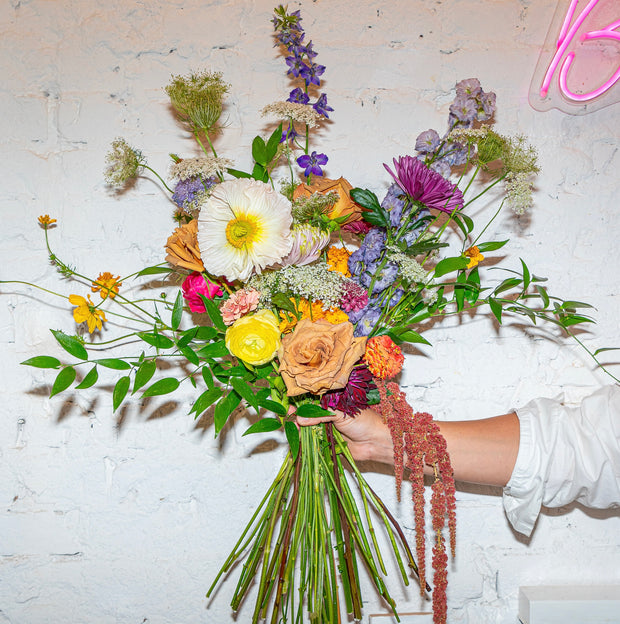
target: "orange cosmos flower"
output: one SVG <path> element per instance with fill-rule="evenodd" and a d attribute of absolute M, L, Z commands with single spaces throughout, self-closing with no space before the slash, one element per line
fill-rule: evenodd
<path fill-rule="evenodd" d="M 120 276 L 115 277 L 109 272 L 101 272 L 96 281 L 92 283 L 91 291 L 95 292 L 99 291 L 102 299 L 106 299 L 108 295 L 113 299 L 118 292 L 119 288 L 123 284 L 119 280 Z"/>
<path fill-rule="evenodd" d="M 81 296 L 77 295 L 69 295 L 69 302 L 73 305 L 77 306 L 73 311 L 73 316 L 77 324 L 85 322 L 87 323 L 89 333 L 93 333 L 97 329 L 102 329 L 102 322 L 107 320 L 103 311 L 96 308 L 93 303 L 89 294 L 88 296 L 88 300 Z"/>
<path fill-rule="evenodd" d="M 402 369 L 404 361 L 404 356 L 399 346 L 395 344 L 389 336 L 385 335 L 371 337 L 367 342 L 366 349 L 364 357 L 367 365 L 373 376 L 380 379 L 390 379 L 396 376 Z"/>

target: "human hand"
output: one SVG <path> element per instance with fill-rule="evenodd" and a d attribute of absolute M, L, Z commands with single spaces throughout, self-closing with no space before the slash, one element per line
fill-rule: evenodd
<path fill-rule="evenodd" d="M 308 426 L 331 421 L 342 435 L 353 457 L 357 461 L 371 460 L 389 464 L 393 464 L 393 446 L 390 431 L 378 412 L 370 408 L 361 411 L 357 416 L 348 416 L 339 411 L 335 411 L 333 416 L 307 418 L 297 416 L 296 421 L 299 426 Z"/>

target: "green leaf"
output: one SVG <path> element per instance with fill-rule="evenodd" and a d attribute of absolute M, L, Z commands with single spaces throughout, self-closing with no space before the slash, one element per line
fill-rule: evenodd
<path fill-rule="evenodd" d="M 174 269 L 164 266 L 152 266 L 144 269 L 137 273 L 135 277 L 150 275 L 169 273 L 173 272 Z"/>
<path fill-rule="evenodd" d="M 141 332 L 137 334 L 142 340 L 150 345 L 155 347 L 159 349 L 166 349 L 170 348 L 174 346 L 174 342 L 166 336 L 157 333 L 145 332 Z"/>
<path fill-rule="evenodd" d="M 278 308 L 286 310 L 296 314 L 296 309 L 294 304 L 288 296 L 283 293 L 279 292 L 271 296 L 271 300 L 274 306 Z"/>
<path fill-rule="evenodd" d="M 268 140 L 266 147 L 266 159 L 267 163 L 271 163 L 277 154 L 280 143 L 283 127 L 281 122 L 280 124 L 272 134 Z"/>
<path fill-rule="evenodd" d="M 462 213 L 453 213 L 452 219 L 462 231 L 465 237 L 466 237 L 470 234 L 474 227 L 474 222 L 469 216 Z"/>
<path fill-rule="evenodd" d="M 266 166 L 268 162 L 266 155 L 266 145 L 264 140 L 260 136 L 256 136 L 252 143 L 252 156 L 256 163 L 261 165 Z"/>
<path fill-rule="evenodd" d="M 232 176 L 239 179 L 240 178 L 251 178 L 252 176 L 251 174 L 243 171 L 238 170 L 231 168 L 227 168 L 227 172 Z"/>
<path fill-rule="evenodd" d="M 151 359 L 152 360 L 146 360 L 141 364 L 136 372 L 134 382 L 133 390 L 132 394 L 134 394 L 147 383 L 148 383 L 155 373 L 157 366 L 156 361 Z"/>
<path fill-rule="evenodd" d="M 507 239 L 503 241 L 495 241 L 477 244 L 477 246 L 480 252 L 483 253 L 499 249 L 508 243 L 510 239 Z"/>
<path fill-rule="evenodd" d="M 128 375 L 120 378 L 116 383 L 113 392 L 113 412 L 119 407 L 126 396 L 130 385 L 130 378 Z"/>
<path fill-rule="evenodd" d="M 251 406 L 258 412 L 259 408 L 257 398 L 251 388 L 251 386 L 238 377 L 231 377 L 231 384 L 236 392 Z"/>
<path fill-rule="evenodd" d="M 268 178 L 268 174 L 267 170 L 262 164 L 256 163 L 253 168 L 252 174 L 252 178 L 259 181 L 267 182 Z"/>
<path fill-rule="evenodd" d="M 50 330 L 62 348 L 70 354 L 79 359 L 88 360 L 88 355 L 86 349 L 77 337 L 64 334 L 62 331 L 56 330 Z"/>
<path fill-rule="evenodd" d="M 201 294 L 200 296 L 205 306 L 206 311 L 214 326 L 218 329 L 222 331 L 226 331 L 227 327 L 223 320 L 221 313 L 217 305 L 211 300 Z"/>
<path fill-rule="evenodd" d="M 595 351 L 594 354 L 595 356 L 602 352 L 611 351 L 620 350 L 620 347 L 603 347 L 605 348 L 600 348 Z"/>
<path fill-rule="evenodd" d="M 172 312 L 171 319 L 171 327 L 176 331 L 180 324 L 182 316 L 183 310 L 183 299 L 182 292 L 183 291 L 179 290 L 174 305 Z"/>
<path fill-rule="evenodd" d="M 211 341 L 214 337 L 218 335 L 218 331 L 215 327 L 205 326 L 199 326 L 195 338 L 196 340 L 205 341 Z"/>
<path fill-rule="evenodd" d="M 566 327 L 582 323 L 594 323 L 594 320 L 588 317 L 578 315 L 569 315 L 560 317 L 559 321 L 562 326 Z"/>
<path fill-rule="evenodd" d="M 184 347 L 188 346 L 191 341 L 195 339 L 199 329 L 199 327 L 195 326 L 181 333 L 181 337 L 178 339 L 176 343 L 178 347 Z"/>
<path fill-rule="evenodd" d="M 434 276 L 436 279 L 448 273 L 466 268 L 469 262 L 468 258 L 461 256 L 456 257 L 443 258 L 435 267 Z"/>
<path fill-rule="evenodd" d="M 595 309 L 595 307 L 589 304 L 582 302 L 569 300 L 562 303 L 561 307 L 565 309 L 569 309 L 586 308 Z"/>
<path fill-rule="evenodd" d="M 521 284 L 522 280 L 519 278 L 507 278 L 497 287 L 496 287 L 494 291 L 494 295 L 497 295 L 501 293 L 511 289 Z"/>
<path fill-rule="evenodd" d="M 197 366 L 201 363 L 199 357 L 193 349 L 189 347 L 179 347 L 179 350 L 188 361 L 195 366 Z"/>
<path fill-rule="evenodd" d="M 217 436 L 226 423 L 229 417 L 239 404 L 241 400 L 241 396 L 234 391 L 230 391 L 225 397 L 216 404 L 214 412 L 214 420 L 215 434 Z"/>
<path fill-rule="evenodd" d="M 76 372 L 75 368 L 71 366 L 68 366 L 59 372 L 55 380 L 50 393 L 50 398 L 55 395 L 63 391 L 69 387 L 74 381 L 76 376 Z"/>
<path fill-rule="evenodd" d="M 492 312 L 496 318 L 501 325 L 502 319 L 502 307 L 500 303 L 496 300 L 492 298 L 489 298 L 488 302 Z"/>
<path fill-rule="evenodd" d="M 415 343 L 420 343 L 424 344 L 431 345 L 431 343 L 418 333 L 410 329 L 405 330 L 396 334 L 400 340 L 404 342 Z"/>
<path fill-rule="evenodd" d="M 310 403 L 308 403 L 299 406 L 296 411 L 297 416 L 310 418 L 319 417 L 330 416 L 334 412 L 324 409 L 318 405 Z"/>
<path fill-rule="evenodd" d="M 49 356 L 35 356 L 37 357 L 30 358 L 22 362 L 21 361 L 21 365 L 25 365 L 40 368 L 49 368 L 56 369 L 60 367 L 61 363 L 57 358 Z"/>
<path fill-rule="evenodd" d="M 92 360 L 93 362 L 110 369 L 119 370 L 127 370 L 131 368 L 131 365 L 127 362 L 121 359 L 113 358 L 102 359 Z"/>
<path fill-rule="evenodd" d="M 480 294 L 480 279 L 478 267 L 474 267 L 469 273 L 467 279 L 467 283 L 468 287 L 465 291 L 465 296 L 470 305 L 474 305 L 478 299 Z"/>
<path fill-rule="evenodd" d="M 242 434 L 243 436 L 255 433 L 259 433 L 270 432 L 280 429 L 282 426 L 279 420 L 274 418 L 263 418 L 250 426 L 246 431 Z"/>
<path fill-rule="evenodd" d="M 454 298 L 456 302 L 457 306 L 457 311 L 460 312 L 464 309 L 465 289 L 466 275 L 465 271 L 460 271 L 457 276 L 456 283 L 454 291 Z"/>
<path fill-rule="evenodd" d="M 168 377 L 157 381 L 144 391 L 143 397 L 164 395 L 175 391 L 179 387 L 180 383 L 177 379 L 172 377 Z"/>
<path fill-rule="evenodd" d="M 212 373 L 208 365 L 204 365 L 201 370 L 202 376 L 208 389 L 211 389 L 215 387 L 215 383 L 214 382 Z"/>
<path fill-rule="evenodd" d="M 259 406 L 263 407 L 268 410 L 283 416 L 287 414 L 287 409 L 282 404 L 267 398 L 263 399 L 262 397 L 258 399 Z"/>
<path fill-rule="evenodd" d="M 350 191 L 351 198 L 365 209 L 363 216 L 365 221 L 374 225 L 387 228 L 391 227 L 389 216 L 386 210 L 382 208 L 375 194 L 369 190 L 359 188 L 355 188 Z"/>
<path fill-rule="evenodd" d="M 285 433 L 291 450 L 291 455 L 293 460 L 297 457 L 300 445 L 300 440 L 299 431 L 297 426 L 294 422 L 290 421 L 286 421 L 284 424 Z"/>
<path fill-rule="evenodd" d="M 80 384 L 76 386 L 76 389 L 86 389 L 92 387 L 96 383 L 98 379 L 98 375 L 97 366 L 95 365 L 87 374 L 83 379 Z"/>
<path fill-rule="evenodd" d="M 222 397 L 222 389 L 218 387 L 214 387 L 207 390 L 202 393 L 195 402 L 190 410 L 190 414 L 195 413 L 197 418 L 216 401 Z"/>
<path fill-rule="evenodd" d="M 214 358 L 223 357 L 230 354 L 223 340 L 219 340 L 219 341 L 208 344 L 201 348 L 197 351 L 198 355 L 203 358 Z"/>
<path fill-rule="evenodd" d="M 524 259 L 519 259 L 521 260 L 523 275 L 523 290 L 527 290 L 530 284 L 531 277 L 530 276 L 530 272 L 527 266 L 523 260 Z"/>
<path fill-rule="evenodd" d="M 536 285 L 536 289 L 539 295 L 542 300 L 544 308 L 548 308 L 550 302 L 548 294 L 545 287 L 540 286 Z"/>

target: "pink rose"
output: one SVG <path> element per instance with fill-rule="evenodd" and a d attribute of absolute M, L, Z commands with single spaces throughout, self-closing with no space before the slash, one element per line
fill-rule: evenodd
<path fill-rule="evenodd" d="M 231 326 L 234 322 L 257 308 L 259 300 L 260 294 L 257 290 L 249 288 L 239 290 L 231 294 L 229 299 L 223 303 L 220 310 L 225 324 Z"/>
<path fill-rule="evenodd" d="M 221 296 L 223 293 L 220 285 L 210 281 L 200 273 L 196 272 L 192 272 L 185 279 L 182 285 L 183 295 L 189 306 L 192 312 L 204 313 L 206 309 L 200 295 L 202 295 L 209 299 L 213 299 L 216 296 Z"/>

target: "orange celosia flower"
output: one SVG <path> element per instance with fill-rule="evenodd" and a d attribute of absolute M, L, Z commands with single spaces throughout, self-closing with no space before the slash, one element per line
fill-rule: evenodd
<path fill-rule="evenodd" d="M 99 291 L 102 299 L 106 299 L 108 295 L 113 299 L 118 292 L 120 286 L 122 286 L 122 282 L 118 281 L 121 277 L 119 276 L 114 277 L 111 273 L 106 271 L 99 274 L 96 281 L 92 283 L 91 291 L 95 292 Z"/>
<path fill-rule="evenodd" d="M 96 308 L 88 294 L 88 300 L 81 296 L 77 295 L 69 295 L 69 302 L 73 305 L 77 306 L 73 311 L 73 316 L 77 324 L 86 322 L 88 326 L 88 330 L 91 334 L 97 329 L 102 329 L 102 322 L 107 320 L 103 311 Z"/>
<path fill-rule="evenodd" d="M 480 252 L 479 248 L 476 246 L 472 246 L 464 252 L 464 255 L 470 259 L 467 268 L 470 269 L 478 265 L 478 263 L 484 260 L 484 256 Z"/>
<path fill-rule="evenodd" d="M 375 378 L 384 379 L 390 379 L 397 375 L 402 369 L 404 361 L 404 356 L 399 346 L 395 344 L 389 336 L 385 335 L 371 337 L 367 342 L 365 354 L 365 360 L 370 371 Z"/>
<path fill-rule="evenodd" d="M 47 215 L 42 215 L 38 217 L 38 221 L 41 226 L 46 229 L 51 226 L 57 222 L 57 220 L 55 219 L 50 218 L 50 216 L 46 214 Z"/>
<path fill-rule="evenodd" d="M 351 253 L 346 248 L 342 247 L 330 246 L 327 252 L 327 265 L 330 270 L 338 272 L 347 277 L 352 277 L 348 269 L 348 260 Z"/>

